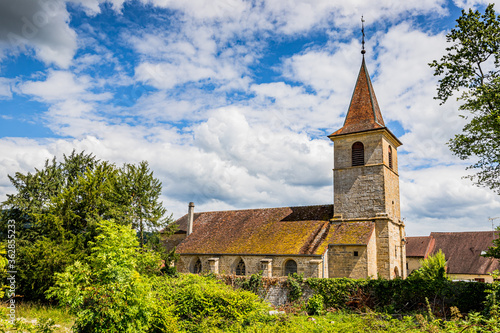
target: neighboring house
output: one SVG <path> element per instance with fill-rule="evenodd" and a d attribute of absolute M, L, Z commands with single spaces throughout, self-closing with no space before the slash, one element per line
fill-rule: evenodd
<path fill-rule="evenodd" d="M 447 263 L 447 274 L 453 280 L 472 280 L 486 282 L 492 282 L 493 280 L 489 273 L 500 268 L 499 260 L 492 258 L 482 257 L 481 254 L 493 245 L 493 239 L 499 238 L 499 232 L 487 231 L 479 232 L 434 232 L 426 237 L 407 237 L 407 269 L 409 274 L 420 267 L 419 261 L 438 252 L 440 248 L 445 256 Z"/>
<path fill-rule="evenodd" d="M 175 246 L 180 258 L 176 264 L 179 271 L 197 273 L 204 271 L 241 275 L 248 275 L 262 271 L 265 276 L 285 276 L 291 273 L 302 273 L 306 277 L 347 277 L 354 278 L 377 277 L 391 278 L 406 276 L 405 257 L 404 225 L 400 219 L 400 205 L 397 148 L 402 144 L 385 126 L 363 57 L 361 67 L 343 127 L 329 136 L 334 143 L 334 204 L 314 206 L 271 208 L 194 213 L 194 204 L 190 203 L 187 215 L 177 220 L 178 230 L 176 234 L 166 239 L 166 246 L 170 248 Z"/>

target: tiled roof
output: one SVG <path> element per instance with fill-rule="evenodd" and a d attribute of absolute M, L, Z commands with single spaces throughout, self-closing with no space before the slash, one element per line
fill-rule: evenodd
<path fill-rule="evenodd" d="M 423 237 L 407 237 L 406 254 L 407 257 L 417 257 L 426 258 L 432 249 L 435 243 L 434 238 L 428 236 Z"/>
<path fill-rule="evenodd" d="M 445 255 L 447 262 L 447 273 L 452 274 L 487 274 L 497 269 L 500 269 L 500 264 L 498 259 L 482 257 L 481 252 L 486 250 L 492 245 L 493 237 L 497 238 L 500 236 L 498 232 L 495 232 L 495 237 L 492 231 L 483 231 L 481 232 L 432 232 L 428 238 L 431 238 L 434 243 L 430 247 L 426 255 L 435 254 L 440 248 Z M 407 256 L 417 253 L 421 254 L 421 249 L 418 241 L 413 241 L 414 238 L 426 238 L 424 237 L 408 237 L 407 252 Z"/>
<path fill-rule="evenodd" d="M 194 253 L 203 254 L 269 254 L 292 255 L 323 254 L 330 241 L 345 240 L 349 243 L 367 242 L 367 228 L 371 230 L 371 225 L 360 223 L 350 223 L 350 226 L 331 226 L 329 221 L 332 217 L 333 211 L 333 205 L 289 207 L 194 213 L 193 232 L 177 247 L 176 252 L 180 254 Z M 185 230 L 188 216 L 184 216 L 177 221 L 179 228 Z"/>
<path fill-rule="evenodd" d="M 343 127 L 330 135 L 331 136 L 360 132 L 377 129 L 385 128 L 384 122 L 372 85 L 366 66 L 365 61 L 363 56 L 362 63 L 347 115 Z"/>

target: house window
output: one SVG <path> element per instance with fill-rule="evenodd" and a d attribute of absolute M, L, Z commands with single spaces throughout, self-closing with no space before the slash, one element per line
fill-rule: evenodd
<path fill-rule="evenodd" d="M 393 169 L 392 153 L 392 149 L 390 145 L 388 151 L 388 152 L 389 168 Z"/>
<path fill-rule="evenodd" d="M 198 258 L 193 267 L 193 272 L 194 274 L 198 274 L 201 273 L 202 269 L 202 264 L 200 259 Z"/>
<path fill-rule="evenodd" d="M 360 256 L 359 255 L 358 251 L 354 251 L 354 256 L 356 257 Z"/>
<path fill-rule="evenodd" d="M 483 282 L 484 284 L 485 280 L 484 278 L 475 278 L 474 280 L 478 282 Z"/>
<path fill-rule="evenodd" d="M 242 276 L 246 275 L 246 269 L 245 264 L 242 259 L 241 259 L 237 265 L 236 268 L 236 275 L 238 275 Z"/>
<path fill-rule="evenodd" d="M 294 260 L 290 260 L 286 262 L 285 267 L 285 275 L 289 275 L 292 274 L 297 273 L 297 264 Z"/>
<path fill-rule="evenodd" d="M 361 142 L 357 142 L 352 145 L 352 166 L 361 166 L 365 164 L 364 159 L 364 146 Z"/>

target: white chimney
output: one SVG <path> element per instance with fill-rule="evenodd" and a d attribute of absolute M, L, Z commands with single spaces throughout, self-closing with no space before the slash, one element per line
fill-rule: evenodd
<path fill-rule="evenodd" d="M 191 234 L 193 229 L 194 213 L 194 203 L 192 202 L 190 202 L 188 208 L 188 216 L 187 231 L 187 235 L 189 235 Z"/>

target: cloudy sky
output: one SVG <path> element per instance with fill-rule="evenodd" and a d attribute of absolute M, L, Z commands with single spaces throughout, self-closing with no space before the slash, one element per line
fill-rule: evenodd
<path fill-rule="evenodd" d="M 437 81 L 427 63 L 444 55 L 445 35 L 454 25 L 462 8 L 485 8 L 482 0 L 385 0 L 252 0 L 0 0 L 0 201 L 13 191 L 7 176 L 41 167 L 47 158 L 84 150 L 118 165 L 148 160 L 155 176 L 163 182 L 163 204 L 176 218 L 186 213 L 189 200 L 195 202 L 197 211 L 332 203 L 333 145 L 326 136 L 342 126 L 361 62 L 361 14 L 365 19 L 367 65 L 386 124 L 404 143 L 399 152 L 402 214 L 410 236 L 425 235 L 432 231 L 492 230 L 488 217 L 500 216 L 500 197 L 487 189 L 475 187 L 466 179 L 468 162 L 460 161 L 449 152 L 446 142 L 464 126 L 453 100 L 442 107 L 434 98 Z"/>

